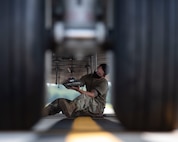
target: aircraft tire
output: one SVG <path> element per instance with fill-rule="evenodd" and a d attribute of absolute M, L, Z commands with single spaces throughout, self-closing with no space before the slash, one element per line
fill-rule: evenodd
<path fill-rule="evenodd" d="M 0 74 L 0 110 L 1 114 L 0 121 L 0 130 L 28 130 L 32 128 L 41 117 L 41 110 L 43 105 L 44 79 L 44 14 L 44 0 L 3 0 L 0 5 L 1 12 L 0 17 L 1 22 L 0 23 L 0 67 L 1 65 Z"/>
<path fill-rule="evenodd" d="M 169 131 L 178 128 L 177 121 L 178 123 L 178 77 L 178 44 L 177 40 L 178 34 L 178 17 L 177 13 L 178 1 L 172 0 L 167 1 L 159 0 L 114 0 L 115 12 L 114 18 L 115 22 L 114 49 L 114 61 L 113 100 L 113 106 L 117 117 L 124 126 L 130 130 L 147 131 Z"/>

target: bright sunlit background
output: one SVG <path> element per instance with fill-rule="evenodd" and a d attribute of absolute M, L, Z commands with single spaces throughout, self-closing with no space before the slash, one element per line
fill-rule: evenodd
<path fill-rule="evenodd" d="M 47 86 L 46 92 L 45 105 L 46 105 L 58 98 L 65 98 L 71 100 L 75 99 L 76 97 L 80 95 L 77 91 L 71 89 L 67 89 L 64 85 L 60 84 L 54 84 L 48 83 L 46 84 Z M 104 111 L 104 114 L 113 114 L 114 112 L 112 106 L 111 89 L 111 82 L 108 82 L 109 86 L 109 89 L 106 100 L 106 107 Z M 81 89 L 86 90 L 85 86 L 83 87 L 81 87 Z"/>

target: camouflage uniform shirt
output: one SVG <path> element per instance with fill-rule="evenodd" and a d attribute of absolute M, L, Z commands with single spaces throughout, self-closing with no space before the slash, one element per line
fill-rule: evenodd
<path fill-rule="evenodd" d="M 87 113 L 98 114 L 102 114 L 104 111 L 105 106 L 106 102 L 106 97 L 108 89 L 108 83 L 106 79 L 104 78 L 95 78 L 94 79 L 93 74 L 89 74 L 82 77 L 81 80 L 86 86 L 87 91 L 92 92 L 90 91 L 95 90 L 97 92 L 95 96 L 96 97 L 91 97 L 84 94 L 82 94 L 76 98 L 74 99 L 74 103 L 75 101 L 77 107 L 76 112 L 78 111 L 82 111 Z"/>

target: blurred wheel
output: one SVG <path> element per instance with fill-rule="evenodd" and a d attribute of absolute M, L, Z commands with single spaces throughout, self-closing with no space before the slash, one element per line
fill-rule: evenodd
<path fill-rule="evenodd" d="M 1 10 L 0 17 L 1 22 L 0 23 L 0 63 L 1 68 L 0 73 L 0 109 L 1 113 L 0 122 L 0 129 L 3 130 L 26 129 L 30 129 L 39 119 L 41 116 L 41 109 L 43 104 L 44 76 L 44 0 L 4 0 L 0 5 Z"/>
<path fill-rule="evenodd" d="M 113 104 L 115 112 L 118 118 L 128 129 L 139 130 L 149 130 L 153 131 L 160 130 L 162 131 L 171 130 L 177 127 L 178 101 L 178 58 L 178 44 L 177 40 L 178 34 L 178 20 L 177 11 L 178 1 L 172 0 L 167 1 L 159 0 L 115 0 L 114 7 L 115 5 L 115 43 L 114 56 L 115 54 L 114 73 L 115 79 L 113 84 L 114 86 L 114 95 Z"/>

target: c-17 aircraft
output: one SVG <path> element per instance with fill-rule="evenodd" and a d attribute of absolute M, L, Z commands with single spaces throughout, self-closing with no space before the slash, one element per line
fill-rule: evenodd
<path fill-rule="evenodd" d="M 1 62 L 0 78 L 1 82 L 0 87 L 1 93 L 0 106 L 2 114 L 0 118 L 0 129 L 2 132 L 7 131 L 28 131 L 27 135 L 40 136 L 35 141 L 43 140 L 47 137 L 55 142 L 54 136 L 63 135 L 60 141 L 68 141 L 63 134 L 69 132 L 71 128 L 72 135 L 78 132 L 76 136 L 77 138 L 85 136 L 94 132 L 100 136 L 99 140 L 111 132 L 117 133 L 109 139 L 112 141 L 127 141 L 125 136 L 121 135 L 122 132 L 141 132 L 136 134 L 138 141 L 149 141 L 141 136 L 142 132 L 148 131 L 155 132 L 168 132 L 172 137 L 172 131 L 177 133 L 178 113 L 178 104 L 177 85 L 178 79 L 177 74 L 178 70 L 177 66 L 177 23 L 178 19 L 177 14 L 177 9 L 178 3 L 174 0 L 165 1 L 163 0 L 78 0 L 3 0 L 0 5 L 1 12 L 0 17 L 1 21 L 0 28 L 0 64 Z M 92 73 L 99 64 L 104 62 L 108 63 L 111 69 L 107 79 L 110 85 L 110 90 L 108 94 L 106 110 L 110 110 L 110 113 L 104 113 L 103 118 L 97 119 L 89 117 L 79 117 L 72 119 L 67 118 L 62 114 L 46 117 L 42 117 L 42 110 L 45 105 L 61 95 L 66 93 L 63 84 L 66 80 L 73 79 L 79 79 L 82 75 Z M 78 94 L 67 95 L 64 97 L 73 97 Z M 93 135 L 90 135 L 91 140 L 97 138 Z M 46 124 L 52 124 L 45 129 Z M 10 134 L 6 133 L 7 139 Z M 178 138 L 173 136 L 174 140 Z M 102 131 L 102 135 L 98 134 Z"/>

